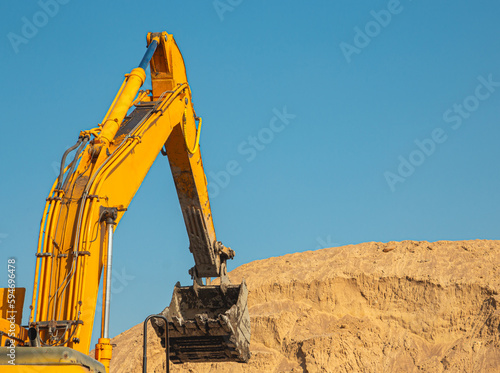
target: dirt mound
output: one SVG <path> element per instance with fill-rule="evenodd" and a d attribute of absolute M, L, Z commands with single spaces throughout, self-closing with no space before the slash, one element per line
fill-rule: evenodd
<path fill-rule="evenodd" d="M 367 243 L 293 254 L 257 261 L 241 266 L 230 273 L 231 280 L 237 283 L 245 278 L 249 288 L 249 307 L 252 325 L 251 359 L 248 364 L 228 363 L 172 365 L 171 372 L 445 372 L 500 372 L 500 241 L 476 240 L 464 241 Z M 115 345 L 111 373 L 142 372 L 142 325 L 138 325 L 111 340 Z M 165 355 L 151 328 L 148 360 L 149 372 L 165 372 Z"/>

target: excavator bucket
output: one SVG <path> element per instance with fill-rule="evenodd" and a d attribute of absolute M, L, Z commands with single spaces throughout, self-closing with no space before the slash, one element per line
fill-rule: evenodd
<path fill-rule="evenodd" d="M 249 345 L 250 341 L 250 320 L 247 302 L 248 292 L 244 279 L 241 285 L 228 285 L 224 294 L 220 286 L 210 285 L 197 287 L 197 295 L 193 286 L 182 287 L 179 283 L 175 286 L 170 306 L 163 311 L 163 315 L 168 318 L 169 352 L 170 360 L 174 363 L 197 362 L 247 362 L 250 357 Z M 162 346 L 165 347 L 165 333 L 163 321 L 153 321 L 153 326 L 157 334 L 161 339 Z"/>

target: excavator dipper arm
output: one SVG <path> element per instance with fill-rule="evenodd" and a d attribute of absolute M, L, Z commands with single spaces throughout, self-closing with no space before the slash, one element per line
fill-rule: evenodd
<path fill-rule="evenodd" d="M 81 132 L 77 144 L 64 155 L 60 174 L 49 193 L 41 223 L 36 265 L 28 344 L 34 348 L 65 347 L 87 354 L 89 350 L 101 276 L 103 277 L 103 317 L 99 342 L 96 347 L 96 357 L 108 370 L 112 348 L 109 342 L 109 309 L 113 247 L 113 232 L 159 153 L 168 156 L 190 242 L 190 249 L 196 263 L 190 272 L 194 279 L 194 285 L 187 287 L 176 286 L 170 306 L 163 312 L 169 321 L 172 340 L 169 353 L 173 361 L 247 361 L 250 355 L 248 349 L 250 334 L 246 284 L 230 285 L 226 273 L 226 261 L 234 256 L 234 252 L 220 243 L 216 238 L 199 145 L 201 119 L 196 116 L 182 56 L 172 36 L 165 33 L 150 33 L 147 38 L 148 49 L 141 63 L 127 75 L 112 104 L 99 127 Z M 148 62 L 151 68 L 152 90 L 138 91 L 145 81 Z M 202 277 L 221 277 L 221 286 L 203 285 Z M 75 151 L 72 162 L 65 168 L 65 160 L 71 151 Z M 160 326 L 154 325 L 158 335 L 163 336 Z"/>

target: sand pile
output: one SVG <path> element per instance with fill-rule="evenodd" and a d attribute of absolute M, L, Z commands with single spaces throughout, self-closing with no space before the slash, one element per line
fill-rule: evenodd
<path fill-rule="evenodd" d="M 248 364 L 229 363 L 173 365 L 171 372 L 424 372 L 500 372 L 500 241 L 477 240 L 465 241 L 367 243 L 293 254 L 257 261 L 241 266 L 229 274 L 235 284 L 245 277 L 249 290 L 249 307 L 252 325 L 251 359 Z M 142 325 L 138 325 L 114 338 L 112 373 L 142 372 Z M 149 372 L 165 372 L 165 357 L 155 333 L 150 329 Z"/>

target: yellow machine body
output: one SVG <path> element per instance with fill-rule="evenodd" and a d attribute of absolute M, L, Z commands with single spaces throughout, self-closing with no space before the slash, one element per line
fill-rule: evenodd
<path fill-rule="evenodd" d="M 89 356 L 67 347 L 42 347 L 38 348 L 22 347 L 17 347 L 13 353 L 9 347 L 0 347 L 0 365 L 2 373 L 36 372 L 43 373 L 106 373 L 106 369 L 104 365 Z"/>
<path fill-rule="evenodd" d="M 65 167 L 66 152 L 63 158 L 60 175 L 50 190 L 41 221 L 35 270 L 35 277 L 28 333 L 19 326 L 17 350 L 32 351 L 51 348 L 64 354 L 63 347 L 85 355 L 89 352 L 101 277 L 105 288 L 111 260 L 108 255 L 112 232 L 121 219 L 153 163 L 160 153 L 168 157 L 190 242 L 190 248 L 196 264 L 191 271 L 195 281 L 193 288 L 196 295 L 203 290 L 202 278 L 221 277 L 223 296 L 227 287 L 226 260 L 234 257 L 234 252 L 217 241 L 213 221 L 199 145 L 201 121 L 195 114 L 183 59 L 172 35 L 165 33 L 149 33 L 148 38 L 148 60 L 151 71 L 152 91 L 139 91 L 146 77 L 144 61 L 127 75 L 112 104 L 99 127 L 80 133 L 73 161 Z M 36 365 L 36 351 L 30 359 L 28 351 L 25 360 L 34 362 L 33 371 L 68 372 L 82 372 L 77 363 L 63 367 Z M 96 350 L 96 357 L 108 370 L 111 357 L 109 338 L 103 338 L 103 329 Z M 246 328 L 243 359 L 239 356 L 239 362 L 248 360 L 249 320 L 247 310 Z M 1 372 L 12 368 L 8 364 L 0 367 Z M 103 308 L 106 303 L 106 295 L 104 291 Z M 243 303 L 239 301 L 246 308 L 246 296 Z M 24 344 L 33 347 L 19 347 Z"/>

